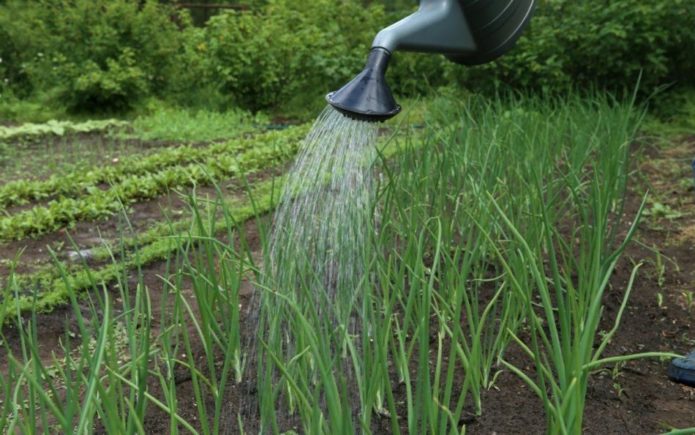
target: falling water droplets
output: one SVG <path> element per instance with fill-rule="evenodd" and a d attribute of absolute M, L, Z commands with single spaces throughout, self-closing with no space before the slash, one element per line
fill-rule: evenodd
<path fill-rule="evenodd" d="M 350 403 L 360 403 L 355 378 L 357 373 L 345 356 L 347 347 L 358 349 L 361 325 L 358 312 L 367 283 L 365 245 L 369 239 L 369 231 L 373 231 L 374 177 L 373 165 L 377 154 L 375 146 L 378 130 L 377 124 L 349 119 L 329 106 L 320 115 L 305 139 L 293 166 L 287 175 L 282 196 L 274 217 L 273 228 L 264 265 L 263 278 L 254 300 L 248 305 L 247 320 L 255 326 L 256 336 L 250 337 L 248 371 L 255 375 L 260 389 L 274 389 L 282 377 L 292 378 L 294 370 L 316 370 L 316 358 L 328 358 L 334 376 L 341 378 L 341 384 L 349 386 Z M 305 339 L 306 329 L 325 340 L 319 356 L 307 350 Z M 283 389 L 266 411 L 291 413 L 291 409 L 277 410 L 291 402 L 288 390 Z M 276 358 L 286 363 L 292 361 L 281 375 L 276 366 Z M 253 403 L 248 401 L 243 413 L 250 416 L 254 413 Z M 318 372 L 308 377 L 318 383 Z M 296 322 L 297 316 L 301 316 L 306 323 Z M 256 390 L 249 384 L 249 395 Z"/>
<path fill-rule="evenodd" d="M 337 310 L 336 315 L 347 315 L 344 308 L 364 275 L 363 249 L 369 227 L 373 190 L 373 176 L 372 165 L 376 156 L 375 143 L 378 127 L 373 123 L 351 120 L 328 106 L 320 115 L 306 139 L 286 182 L 283 196 L 275 217 L 270 246 L 269 264 L 266 268 L 276 292 L 291 292 L 301 286 L 308 286 L 315 305 L 331 304 L 330 310 Z"/>

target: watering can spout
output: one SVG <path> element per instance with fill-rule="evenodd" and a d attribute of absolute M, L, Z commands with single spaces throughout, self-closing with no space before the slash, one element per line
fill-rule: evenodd
<path fill-rule="evenodd" d="M 375 38 L 364 70 L 342 88 L 325 96 L 328 103 L 348 117 L 368 121 L 383 121 L 396 115 L 400 110 L 385 80 L 385 74 L 391 54 L 397 50 L 443 54 L 451 60 L 458 63 L 472 65 L 490 62 L 510 49 L 518 38 L 529 20 L 537 0 L 421 0 L 419 9 L 414 13 L 380 31 Z"/>
<path fill-rule="evenodd" d="M 327 95 L 326 99 L 334 108 L 347 116 L 355 119 L 367 121 L 383 121 L 392 117 L 399 113 L 401 108 L 396 102 L 386 80 L 385 75 L 391 54 L 387 49 L 380 47 L 373 47 L 369 54 L 366 66 L 358 75 L 340 89 Z"/>

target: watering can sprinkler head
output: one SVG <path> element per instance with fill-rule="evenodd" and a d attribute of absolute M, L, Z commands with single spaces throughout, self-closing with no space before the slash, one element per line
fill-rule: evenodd
<path fill-rule="evenodd" d="M 400 112 L 401 108 L 396 102 L 386 82 L 385 75 L 391 54 L 387 49 L 380 47 L 373 47 L 369 54 L 366 66 L 358 75 L 340 89 L 327 95 L 326 99 L 334 108 L 350 118 L 366 121 L 384 121 L 394 116 Z"/>
<path fill-rule="evenodd" d="M 419 9 L 414 13 L 380 31 L 375 38 L 364 70 L 342 88 L 327 95 L 326 99 L 334 108 L 350 118 L 374 122 L 387 120 L 400 112 L 400 107 L 396 102 L 385 80 L 385 75 L 391 55 L 396 50 L 412 51 L 443 54 L 452 61 L 462 64 L 473 65 L 490 62 L 503 54 L 512 47 L 529 21 L 537 0 L 421 0 Z"/>

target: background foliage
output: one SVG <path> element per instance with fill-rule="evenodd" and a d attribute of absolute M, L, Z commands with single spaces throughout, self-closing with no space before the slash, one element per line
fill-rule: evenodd
<path fill-rule="evenodd" d="M 2 7 L 0 26 L 8 35 L 1 43 L 0 53 L 9 53 L 10 58 L 12 87 L 21 96 L 34 92 L 44 92 L 53 101 L 76 111 L 121 110 L 131 108 L 136 101 L 144 96 L 157 93 L 176 72 L 176 56 L 181 43 L 181 34 L 171 16 L 171 10 L 153 1 L 139 2 L 128 0 L 42 0 L 31 2 L 12 0 Z"/>
<path fill-rule="evenodd" d="M 674 83 L 695 84 L 695 63 L 688 47 L 695 47 L 695 0 L 683 0 L 643 2 L 638 0 L 579 1 L 557 0 L 546 0 L 541 5 L 529 28 L 514 50 L 494 63 L 464 70 L 448 70 L 450 75 L 465 83 L 473 83 L 485 89 L 507 85 L 518 88 L 550 90 L 592 86 L 618 91 L 633 89 L 641 73 L 641 84 L 643 91 L 650 92 L 659 85 Z"/>
<path fill-rule="evenodd" d="M 0 3 L 0 91 L 3 101 L 37 101 L 43 106 L 64 107 L 73 112 L 122 112 L 137 108 L 152 98 L 169 100 L 183 106 L 220 108 L 237 107 L 255 110 L 305 108 L 321 104 L 321 95 L 347 81 L 362 67 L 370 41 L 379 29 L 410 12 L 416 2 L 404 1 L 315 0 L 307 3 L 296 0 L 245 1 L 246 11 L 221 11 L 201 26 L 195 26 L 188 12 L 165 2 L 127 0 L 7 0 Z M 530 28 L 511 52 L 494 63 L 471 68 L 455 65 L 438 56 L 404 53 L 395 56 L 389 72 L 390 85 L 399 95 L 417 95 L 439 86 L 455 84 L 478 91 L 493 92 L 503 89 L 563 92 L 569 88 L 597 87 L 620 92 L 634 87 L 641 73 L 641 88 L 645 94 L 664 84 L 694 84 L 695 61 L 691 53 L 695 43 L 695 0 L 679 0 L 644 2 L 637 0 L 545 0 L 540 4 Z M 0 116 L 11 117 L 12 113 L 0 108 Z"/>

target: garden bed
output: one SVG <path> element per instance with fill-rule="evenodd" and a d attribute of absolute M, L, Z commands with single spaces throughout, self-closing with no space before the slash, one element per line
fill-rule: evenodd
<path fill-rule="evenodd" d="M 216 427 L 221 433 L 237 433 L 242 422 L 247 433 L 254 433 L 260 425 L 257 406 L 261 393 L 250 370 L 238 384 L 235 373 L 240 369 L 226 350 L 239 348 L 255 335 L 255 314 L 246 318 L 247 308 L 257 302 L 255 289 L 270 224 L 271 202 L 238 220 L 233 209 L 221 210 L 214 220 L 222 225 L 180 232 L 180 244 L 160 258 L 129 264 L 106 281 L 93 281 L 83 299 L 67 291 L 67 305 L 53 307 L 51 312 L 27 314 L 22 322 L 11 320 L 2 328 L 2 348 L 16 357 L 32 345 L 38 359 L 48 366 L 64 364 L 69 354 L 86 363 L 92 355 L 76 355 L 81 343 L 99 351 L 99 330 L 108 327 L 114 335 L 104 349 L 103 385 L 119 385 L 122 391 L 101 390 L 101 406 L 111 406 L 106 401 L 148 402 L 147 408 L 136 408 L 127 419 L 141 417 L 144 433 L 170 433 L 173 424 L 181 430 Z M 599 337 L 612 327 L 637 264 L 641 263 L 619 329 L 604 351 L 603 358 L 650 351 L 685 353 L 695 346 L 693 291 L 695 287 L 695 197 L 689 160 L 695 153 L 695 139 L 686 136 L 667 146 L 641 141 L 631 149 L 633 166 L 622 221 L 616 240 L 621 241 L 640 210 L 644 193 L 650 191 L 638 229 L 612 274 L 602 300 L 604 309 L 598 329 Z M 669 360 L 652 358 L 602 365 L 589 378 L 583 420 L 585 433 L 660 433 L 675 428 L 695 427 L 695 389 L 670 382 L 665 374 Z M 480 392 L 482 407 L 480 414 L 469 397 L 454 426 L 466 425 L 468 433 L 537 433 L 546 431 L 548 423 L 543 403 L 522 378 L 497 362 L 492 369 L 493 381 Z M 412 388 L 391 368 L 389 375 L 396 415 L 386 406 L 372 410 L 369 429 L 375 433 L 393 433 L 395 424 L 403 433 L 411 429 Z M 534 377 L 534 361 L 513 341 L 504 352 L 504 360 Z M 303 432 L 307 428 L 299 415 L 279 412 L 276 417 L 280 430 Z M 505 271 L 491 253 L 481 259 L 489 266 L 479 278 L 493 282 Z M 405 210 L 426 217 L 425 201 L 437 202 L 436 193 L 422 193 Z M 95 408 L 92 422 L 97 432 L 112 432 L 116 420 L 103 419 L 103 408 Z M 394 166 L 406 188 L 424 187 L 433 180 L 420 179 Z M 415 147 L 395 159 L 402 165 L 441 164 L 435 160 L 423 164 Z M 134 374 L 145 367 L 151 372 L 137 390 L 113 374 L 138 382 Z M 430 247 L 420 251 L 424 277 L 430 277 L 425 269 L 436 267 Z M 0 368 L 8 379 L 17 379 L 17 365 L 2 357 Z M 502 185 L 503 189 L 494 193 L 498 205 L 515 194 L 515 185 Z M 158 206 L 155 202 L 134 205 L 131 217 L 144 218 L 144 212 Z M 406 232 L 394 237 L 402 253 L 414 247 Z M 430 319 L 431 332 L 425 341 L 436 350 L 438 319 Z M 497 287 L 485 284 L 479 288 L 483 305 L 489 302 Z M 452 386 L 455 395 L 466 381 L 462 370 L 455 371 Z M 87 400 L 89 390 L 80 382 L 71 386 L 80 392 L 72 401 Z M 457 246 L 466 234 L 455 233 L 457 242 L 445 247 L 452 253 L 470 248 Z M 66 380 L 58 376 L 43 381 L 61 390 Z M 80 221 L 78 239 L 91 231 L 91 223 Z M 423 365 L 412 360 L 408 370 L 415 379 Z M 441 352 L 448 356 L 452 350 L 450 337 L 444 337 Z M 47 412 L 43 399 L 34 399 L 36 412 Z M 61 426 L 60 419 L 52 414 L 43 424 Z M 437 352 L 428 356 L 426 366 L 437 367 Z M 65 354 L 65 339 L 72 339 L 78 346 Z M 530 331 L 521 326 L 518 336 L 527 343 Z M 395 311 L 394 316 L 407 316 L 405 305 Z M 192 219 L 191 228 L 205 221 L 205 216 Z M 267 180 L 262 177 L 251 181 L 251 189 Z M 28 428 L 33 422 L 19 419 L 19 428 Z M 570 236 L 571 225 L 560 228 L 564 237 Z M 535 117 L 534 113 L 519 114 L 512 109 L 512 116 Z M 225 307 L 231 307 L 227 317 L 219 317 Z M 433 182 L 447 183 L 451 178 L 441 177 Z M 170 349 L 162 340 L 179 343 Z M 36 250 L 47 237 L 33 243 Z M 431 192 L 437 192 L 437 184 L 428 186 Z M 428 143 L 431 151 L 441 143 Z M 151 348 L 142 347 L 149 337 Z M 2 418 L 10 418 L 7 406 Z M 352 409 L 360 411 L 355 399 Z"/>

